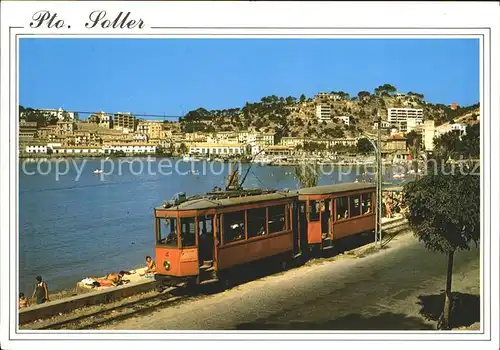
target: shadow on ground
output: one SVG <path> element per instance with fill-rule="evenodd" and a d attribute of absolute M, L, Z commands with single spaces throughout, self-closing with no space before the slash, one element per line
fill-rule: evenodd
<path fill-rule="evenodd" d="M 261 321 L 239 324 L 235 329 L 242 330 L 434 330 L 433 326 L 425 322 L 421 318 L 387 312 L 378 315 L 365 317 L 359 314 L 351 314 L 331 320 L 323 322 L 306 322 L 296 321 L 284 323 L 276 323 Z"/>
<path fill-rule="evenodd" d="M 450 326 L 453 328 L 462 327 L 466 327 L 480 321 L 480 299 L 478 295 L 467 294 L 456 292 L 452 292 L 452 307 L 450 317 Z M 422 295 L 418 297 L 418 304 L 422 306 L 420 313 L 425 319 L 437 322 L 443 312 L 445 296 L 444 291 L 440 294 L 426 295 Z"/>

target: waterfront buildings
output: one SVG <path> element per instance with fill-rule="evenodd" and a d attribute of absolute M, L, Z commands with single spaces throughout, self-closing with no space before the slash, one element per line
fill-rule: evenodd
<path fill-rule="evenodd" d="M 213 155 L 222 156 L 226 156 L 243 155 L 247 153 L 247 144 L 231 143 L 227 144 L 221 143 L 210 143 L 194 143 L 189 146 L 189 155 L 199 155 L 208 156 Z"/>
<path fill-rule="evenodd" d="M 308 142 L 312 142 L 320 144 L 324 144 L 328 147 L 332 147 L 337 145 L 350 146 L 356 146 L 359 138 L 334 138 L 328 139 L 324 138 L 318 139 L 302 137 L 282 137 L 280 144 L 282 146 L 289 146 L 293 147 L 302 146 Z"/>
<path fill-rule="evenodd" d="M 31 144 L 25 146 L 25 152 L 28 153 L 42 153 L 46 154 L 47 152 L 47 144 Z"/>
<path fill-rule="evenodd" d="M 127 154 L 152 154 L 156 152 L 156 145 L 151 143 L 136 142 L 120 143 L 115 143 L 111 142 L 103 145 L 102 148 L 104 154 L 112 153 L 112 151 L 121 151 Z"/>
<path fill-rule="evenodd" d="M 387 119 L 391 126 L 396 127 L 401 132 L 409 132 L 416 128 L 419 125 L 423 123 L 423 109 L 409 108 L 387 108 Z"/>
<path fill-rule="evenodd" d="M 93 146 L 53 146 L 52 149 L 53 153 L 58 154 L 65 155 L 63 154 L 77 155 L 86 154 L 90 155 L 93 154 L 95 155 L 103 153 L 102 148 L 103 147 Z"/>

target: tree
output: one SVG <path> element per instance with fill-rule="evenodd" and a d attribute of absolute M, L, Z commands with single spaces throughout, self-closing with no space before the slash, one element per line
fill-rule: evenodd
<path fill-rule="evenodd" d="M 406 216 L 411 228 L 420 241 L 424 243 L 425 247 L 430 250 L 440 252 L 448 255 L 448 260 L 444 307 L 443 312 L 438 323 L 438 329 L 450 329 L 451 325 L 450 321 L 451 297 L 452 274 L 454 253 L 458 250 L 468 250 L 472 241 L 478 244 L 480 237 L 480 177 L 469 173 L 463 174 L 463 167 L 461 174 L 445 175 L 441 173 L 427 176 L 404 185 L 404 204 L 407 208 Z"/>
<path fill-rule="evenodd" d="M 393 94 L 397 91 L 396 87 L 393 86 L 389 84 L 385 84 L 377 87 L 374 91 L 376 96 L 388 96 Z"/>
<path fill-rule="evenodd" d="M 303 94 L 301 94 L 299 99 L 300 103 L 302 103 L 306 102 L 306 96 Z"/>
<path fill-rule="evenodd" d="M 361 101 L 364 97 L 367 97 L 371 96 L 370 92 L 366 91 L 361 91 L 359 92 L 358 93 L 358 97 Z"/>
<path fill-rule="evenodd" d="M 480 154 L 480 124 L 475 124 L 473 125 L 468 125 L 466 128 L 466 135 L 462 136 L 462 140 L 464 156 L 470 158 L 479 158 Z"/>
<path fill-rule="evenodd" d="M 295 174 L 300 184 L 301 188 L 310 187 L 314 187 L 317 185 L 319 178 L 319 167 L 317 162 L 307 162 L 303 161 L 295 167 Z"/>
<path fill-rule="evenodd" d="M 186 145 L 184 144 L 186 143 L 181 143 L 178 149 L 179 153 L 182 154 L 186 154 L 188 151 L 188 149 Z"/>
<path fill-rule="evenodd" d="M 407 140 L 406 144 L 408 149 L 409 149 L 410 155 L 412 159 L 412 167 L 415 173 L 418 173 L 418 157 L 420 153 L 422 137 L 413 130 L 407 134 Z"/>
<path fill-rule="evenodd" d="M 370 141 L 366 138 L 360 138 L 357 143 L 357 152 L 362 154 L 366 154 L 374 151 L 373 147 Z"/>

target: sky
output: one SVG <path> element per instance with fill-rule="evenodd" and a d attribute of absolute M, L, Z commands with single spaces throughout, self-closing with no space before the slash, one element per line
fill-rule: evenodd
<path fill-rule="evenodd" d="M 179 116 L 197 108 L 216 109 L 243 107 L 246 101 L 253 102 L 270 95 L 299 97 L 302 93 L 310 97 L 321 91 L 345 91 L 353 96 L 364 90 L 372 92 L 377 86 L 390 83 L 403 93 L 410 91 L 424 94 L 426 101 L 433 103 L 469 105 L 479 102 L 479 39 L 170 39 L 46 38 L 21 38 L 20 42 L 19 75 L 19 103 L 25 107 L 40 108 L 61 108 L 71 111 L 104 111 L 109 113 L 122 112 Z"/>

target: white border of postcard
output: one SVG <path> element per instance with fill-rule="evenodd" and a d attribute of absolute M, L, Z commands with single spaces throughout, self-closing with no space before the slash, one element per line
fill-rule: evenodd
<path fill-rule="evenodd" d="M 16 349 L 41 346 L 35 340 L 43 340 L 43 348 L 64 349 L 74 346 L 137 348 L 139 339 L 152 347 L 177 345 L 156 342 L 163 340 L 339 340 L 326 346 L 367 347 L 366 340 L 385 340 L 374 345 L 388 349 L 431 347 L 476 348 L 498 349 L 499 271 L 498 181 L 499 137 L 499 90 L 498 81 L 500 5 L 495 2 L 376 3 L 292 2 L 98 2 L 65 2 L 22 1 L 1 3 L 1 112 L 0 116 L 1 212 L 1 323 L 0 344 L 3 349 Z M 14 290 L 17 283 L 16 261 L 17 219 L 17 167 L 18 61 L 17 39 L 24 37 L 162 37 L 265 37 L 371 37 L 471 37 L 481 38 L 481 85 L 482 160 L 481 171 L 485 186 L 482 190 L 483 206 L 481 248 L 485 263 L 481 267 L 481 301 L 485 306 L 481 321 L 481 332 L 324 332 L 231 332 L 219 332 L 201 331 L 196 334 L 170 331 L 108 331 L 66 332 L 52 331 L 22 332 L 17 327 L 17 313 Z M 85 27 L 90 13 L 96 10 L 104 10 L 111 15 L 130 11 L 133 18 L 143 20 L 144 26 L 130 29 Z M 65 21 L 61 28 L 31 28 L 32 15 L 39 10 L 49 10 Z M 232 346 L 232 342 L 204 343 L 195 345 Z M 304 347 L 303 342 L 295 342 L 288 346 Z M 239 346 L 255 346 L 250 341 Z M 418 344 L 407 340 L 427 342 Z"/>

